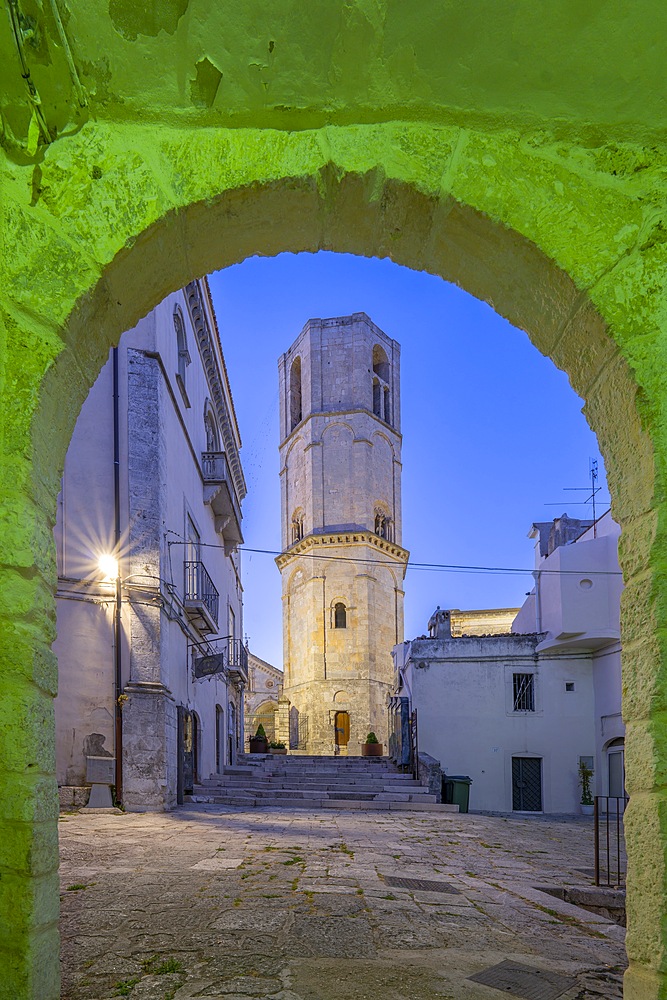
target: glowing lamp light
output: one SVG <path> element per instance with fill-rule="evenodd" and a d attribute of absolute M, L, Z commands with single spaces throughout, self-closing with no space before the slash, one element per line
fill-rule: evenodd
<path fill-rule="evenodd" d="M 116 558 L 109 554 L 104 554 L 99 557 L 98 565 L 104 579 L 109 580 L 115 580 L 118 575 L 118 562 Z"/>

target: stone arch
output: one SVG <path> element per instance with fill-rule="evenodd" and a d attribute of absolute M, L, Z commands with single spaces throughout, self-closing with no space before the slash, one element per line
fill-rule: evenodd
<path fill-rule="evenodd" d="M 252 710 L 252 714 L 248 724 L 246 724 L 246 737 L 248 738 L 255 733 L 259 725 L 262 724 L 266 733 L 267 738 L 270 742 L 276 740 L 276 714 L 278 707 L 276 699 L 265 699 L 262 703 Z"/>
<path fill-rule="evenodd" d="M 345 428 L 354 438 L 354 429 L 349 422 L 342 420 L 328 422 L 324 428 L 320 437 L 320 441 L 324 440 L 326 435 L 330 433 L 335 429 Z"/>
<path fill-rule="evenodd" d="M 35 844 L 54 820 L 39 804 L 52 798 L 50 700 L 57 670 L 52 655 L 52 525 L 60 472 L 76 415 L 113 342 L 168 293 L 198 275 L 257 253 L 326 249 L 384 256 L 457 282 L 529 334 L 536 347 L 567 371 L 605 456 L 616 519 L 622 524 L 621 561 L 626 578 L 623 606 L 628 785 L 633 796 L 627 822 L 630 863 L 628 953 L 638 967 L 636 978 L 657 994 L 662 943 L 661 914 L 667 899 L 667 868 L 660 817 L 665 785 L 662 710 L 666 688 L 664 643 L 667 627 L 661 566 L 667 553 L 666 458 L 664 451 L 664 384 L 659 356 L 666 323 L 659 304 L 664 284 L 659 221 L 646 219 L 630 168 L 611 166 L 597 148 L 570 153 L 548 130 L 524 142 L 516 134 L 425 123 L 356 125 L 291 132 L 185 128 L 93 121 L 43 153 L 39 210 L 24 202 L 30 173 L 18 164 L 8 171 L 6 237 L 22 249 L 15 266 L 10 262 L 3 287 L 8 338 L 3 409 L 10 417 L 4 473 L 4 564 L 8 572 L 4 617 L 10 639 L 4 650 L 8 682 L 19 692 L 25 713 L 10 722 L 4 816 L 20 844 Z M 27 996 L 29 940 L 53 933 L 49 917 L 28 910 L 18 926 L 16 914 L 0 914 L 0 926 L 12 927 L 21 955 L 15 996 Z M 31 895 L 32 873 L 20 846 L 16 855 L 16 892 Z M 47 962 L 33 994 L 50 999 L 58 994 Z M 28 803 L 17 821 L 11 811 L 18 797 Z"/>

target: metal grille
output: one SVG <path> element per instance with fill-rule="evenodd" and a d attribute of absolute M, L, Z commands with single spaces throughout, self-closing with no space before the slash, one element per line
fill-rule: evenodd
<path fill-rule="evenodd" d="M 186 561 L 184 565 L 185 571 L 185 601 L 196 601 L 204 604 L 213 620 L 217 625 L 218 617 L 219 593 L 212 581 L 210 576 L 202 563 L 198 561 Z"/>
<path fill-rule="evenodd" d="M 433 881 L 428 880 L 387 875 L 380 876 L 389 887 L 412 889 L 418 891 L 424 891 L 445 893 L 452 894 L 460 894 L 459 890 L 450 884 L 445 882 Z"/>
<path fill-rule="evenodd" d="M 541 758 L 530 758 L 512 757 L 512 766 L 513 811 L 542 811 L 541 782 Z"/>
<path fill-rule="evenodd" d="M 505 961 L 468 978 L 472 981 L 477 982 L 528 1000 L 554 1000 L 576 985 L 576 980 L 553 972 L 533 968 L 509 961 Z"/>
<path fill-rule="evenodd" d="M 289 713 L 289 745 L 290 749 L 307 749 L 309 732 L 308 720 L 308 716 L 298 711 L 295 706 L 291 706 Z"/>
<path fill-rule="evenodd" d="M 595 796 L 594 807 L 595 853 L 595 865 L 594 876 L 596 885 L 617 886 L 623 885 L 626 879 L 627 861 L 624 836 L 624 813 L 628 803 L 628 796 Z"/>
<path fill-rule="evenodd" d="M 419 760 L 418 737 L 417 709 L 411 713 L 410 720 L 410 752 L 413 776 L 416 782 L 419 778 Z"/>
<path fill-rule="evenodd" d="M 534 674 L 530 673 L 513 673 L 513 711 L 535 711 L 534 684 Z"/>

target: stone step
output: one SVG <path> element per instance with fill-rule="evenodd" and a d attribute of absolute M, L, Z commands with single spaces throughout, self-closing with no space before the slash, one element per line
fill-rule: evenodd
<path fill-rule="evenodd" d="M 209 781 L 200 784 L 202 788 L 230 788 L 251 786 L 261 788 L 300 788 L 312 790 L 333 791 L 343 790 L 360 791 L 376 791 L 396 792 L 428 790 L 423 786 L 414 782 L 409 783 L 396 783 L 392 781 L 381 781 L 335 782 L 325 779 L 319 781 L 301 782 L 295 782 L 291 779 L 272 780 L 260 778 L 238 776 L 231 778 L 224 778 L 215 782 Z"/>
<path fill-rule="evenodd" d="M 356 771 L 344 773 L 334 770 L 323 770 L 300 771 L 285 769 L 244 768 L 243 770 L 223 771 L 222 775 L 243 775 L 254 774 L 272 778 L 288 778 L 292 780 L 319 780 L 324 777 L 339 781 L 368 780 L 372 781 L 381 780 L 410 781 L 414 780 L 412 774 L 398 774 L 389 770 L 376 772 L 364 771 Z M 210 776 L 214 779 L 221 775 L 215 775 Z"/>
<path fill-rule="evenodd" d="M 324 758 L 282 755 L 257 755 L 245 755 L 237 760 L 236 766 L 278 765 L 285 767 L 296 767 L 306 769 L 325 767 L 335 768 L 342 771 L 362 768 L 366 770 L 373 770 L 384 769 L 397 770 L 396 766 L 389 758 L 374 758 L 352 757 Z"/>
<path fill-rule="evenodd" d="M 288 804 L 283 798 L 258 798 L 251 795 L 239 796 L 228 796 L 200 795 L 185 795 L 185 801 L 200 804 L 212 804 L 243 808 L 256 808 L 263 809 L 271 807 L 297 809 L 330 809 L 372 811 L 425 811 L 458 813 L 458 806 L 431 802 L 411 802 L 387 800 L 376 800 L 366 801 L 354 799 L 321 799 L 313 798 L 291 799 Z"/>
<path fill-rule="evenodd" d="M 364 790 L 346 789 L 316 789 L 264 787 L 253 785 L 230 787 L 223 786 L 209 787 L 195 786 L 194 795 L 199 796 L 230 797 L 239 796 L 244 797 L 290 799 L 344 799 L 364 801 L 412 801 L 435 802 L 435 796 L 422 786 L 416 786 L 408 791 L 398 791 L 383 789 Z"/>

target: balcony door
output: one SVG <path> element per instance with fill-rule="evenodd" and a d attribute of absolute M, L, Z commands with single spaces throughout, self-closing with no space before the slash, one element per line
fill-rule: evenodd
<path fill-rule="evenodd" d="M 201 591 L 199 568 L 201 542 L 199 533 L 189 515 L 186 515 L 186 543 L 184 547 L 185 593 L 186 599 L 201 599 Z"/>
<path fill-rule="evenodd" d="M 200 560 L 201 540 L 200 535 L 195 526 L 193 521 L 188 514 L 186 517 L 186 534 L 185 557 L 187 562 L 197 562 Z"/>

